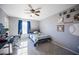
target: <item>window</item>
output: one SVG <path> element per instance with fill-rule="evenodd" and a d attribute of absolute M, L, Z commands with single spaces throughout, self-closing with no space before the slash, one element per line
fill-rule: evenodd
<path fill-rule="evenodd" d="M 18 23 L 18 34 L 26 34 L 30 33 L 31 29 L 31 26 L 30 21 L 25 21 L 19 20 Z"/>
<path fill-rule="evenodd" d="M 27 34 L 27 21 L 23 21 L 22 24 L 22 34 Z"/>

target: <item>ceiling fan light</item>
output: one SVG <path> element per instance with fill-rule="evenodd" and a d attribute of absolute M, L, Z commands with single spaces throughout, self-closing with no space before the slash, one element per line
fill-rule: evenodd
<path fill-rule="evenodd" d="M 40 11 L 36 11 L 36 13 L 40 13 Z"/>
<path fill-rule="evenodd" d="M 40 10 L 41 8 L 34 9 L 31 4 L 28 4 L 28 7 L 32 8 L 29 10 L 26 9 L 26 10 L 25 9 L 26 13 L 26 14 L 30 14 L 30 17 L 35 16 L 40 16 L 39 13 L 40 15 Z M 30 11 L 31 12 L 28 12 L 26 11 Z"/>
<path fill-rule="evenodd" d="M 39 16 L 39 14 L 34 14 L 37 16 Z"/>

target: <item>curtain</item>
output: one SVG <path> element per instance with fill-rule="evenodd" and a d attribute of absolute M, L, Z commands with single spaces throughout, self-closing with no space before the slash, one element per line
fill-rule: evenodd
<path fill-rule="evenodd" d="M 19 20 L 18 23 L 18 34 L 22 34 L 22 20 Z"/>
<path fill-rule="evenodd" d="M 29 34 L 31 31 L 31 25 L 30 21 L 27 21 L 27 33 Z"/>

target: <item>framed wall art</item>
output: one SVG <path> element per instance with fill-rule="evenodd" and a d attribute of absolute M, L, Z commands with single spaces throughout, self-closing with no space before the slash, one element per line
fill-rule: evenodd
<path fill-rule="evenodd" d="M 79 21 L 79 13 L 78 13 L 74 15 L 74 21 Z"/>
<path fill-rule="evenodd" d="M 57 25 L 57 32 L 64 32 L 64 25 Z"/>

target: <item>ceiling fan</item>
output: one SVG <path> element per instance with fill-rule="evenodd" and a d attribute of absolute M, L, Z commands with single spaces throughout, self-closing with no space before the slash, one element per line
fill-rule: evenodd
<path fill-rule="evenodd" d="M 37 16 L 41 16 L 39 15 L 40 13 L 40 9 L 42 8 L 38 8 L 34 9 L 31 4 L 28 4 L 28 8 L 29 6 L 30 10 L 25 9 L 25 13 L 28 14 L 33 14 Z"/>

